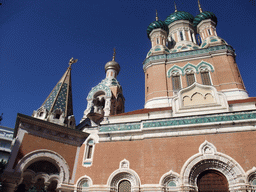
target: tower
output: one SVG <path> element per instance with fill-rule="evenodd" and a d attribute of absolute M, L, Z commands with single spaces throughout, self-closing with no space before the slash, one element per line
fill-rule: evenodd
<path fill-rule="evenodd" d="M 228 101 L 232 100 L 249 98 L 246 91 L 235 60 L 236 55 L 234 49 L 221 38 L 217 36 L 216 28 L 217 24 L 217 17 L 211 12 L 202 10 L 199 0 L 198 2 L 200 13 L 195 17 L 188 12 L 178 11 L 175 4 L 175 12 L 168 16 L 164 22 L 160 21 L 156 21 L 150 24 L 147 29 L 147 34 L 151 41 L 151 48 L 147 55 L 143 65 L 145 76 L 145 108 L 170 107 L 174 105 L 173 101 L 180 91 L 185 88 L 189 87 L 194 83 L 212 87 L 218 92 L 224 94 Z M 168 48 L 160 41 L 167 39 Z M 196 42 L 196 36 L 201 37 L 201 43 Z M 155 38 L 158 34 L 159 38 Z"/>
<path fill-rule="evenodd" d="M 116 53 L 114 48 L 114 51 L 112 61 L 107 62 L 105 66 L 106 77 L 96 86 L 92 88 L 87 97 L 87 107 L 85 111 L 84 110 L 84 115 L 81 121 L 81 122 L 86 119 L 88 118 L 94 122 L 94 123 L 99 124 L 102 120 L 107 121 L 107 118 L 111 115 L 119 114 L 124 112 L 124 104 L 125 100 L 123 96 L 122 89 L 121 85 L 119 83 L 116 78 L 119 73 L 120 69 L 120 66 L 115 60 Z"/>
<path fill-rule="evenodd" d="M 71 74 L 71 66 L 72 64 L 77 62 L 77 58 L 75 61 L 72 57 L 69 62 L 69 66 L 66 71 L 62 77 L 53 89 L 40 108 L 33 112 L 32 117 L 47 121 L 68 127 L 75 128 L 76 122 L 75 124 L 75 119 L 73 113 L 72 95 Z"/>

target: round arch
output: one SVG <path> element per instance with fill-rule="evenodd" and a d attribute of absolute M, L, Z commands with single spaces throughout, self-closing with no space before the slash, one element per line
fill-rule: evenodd
<path fill-rule="evenodd" d="M 245 173 L 241 166 L 232 158 L 225 154 L 221 153 L 216 150 L 215 146 L 207 141 L 200 145 L 199 149 L 199 153 L 194 155 L 187 160 L 183 166 L 181 172 L 181 177 L 183 185 L 190 187 L 197 190 L 197 179 L 200 174 L 205 171 L 210 170 L 214 170 L 219 172 L 223 174 L 226 178 L 228 182 L 230 191 L 233 187 L 237 187 L 240 185 L 244 185 L 246 181 Z"/>
<path fill-rule="evenodd" d="M 28 166 L 37 161 L 44 160 L 48 161 L 54 164 L 59 170 L 59 178 L 61 178 L 61 182 L 64 183 L 68 183 L 69 179 L 69 173 L 70 173 L 68 164 L 62 156 L 55 152 L 50 150 L 36 150 L 34 151 L 29 153 L 24 156 L 18 163 L 15 168 L 15 172 L 21 173 L 21 174 L 25 171 Z"/>
<path fill-rule="evenodd" d="M 117 190 L 119 183 L 124 180 L 128 180 L 131 183 L 132 191 L 139 191 L 139 188 L 141 184 L 140 179 L 137 173 L 133 170 L 132 169 L 120 168 L 112 173 L 108 179 L 107 184 L 107 186 L 109 186 L 111 190 L 112 191 L 113 191 Z"/>

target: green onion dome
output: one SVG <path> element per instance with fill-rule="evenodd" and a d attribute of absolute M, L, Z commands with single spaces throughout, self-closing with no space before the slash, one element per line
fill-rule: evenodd
<path fill-rule="evenodd" d="M 193 22 L 194 18 L 195 17 L 191 14 L 187 12 L 182 11 L 178 11 L 176 12 L 175 12 L 171 14 L 166 18 L 165 22 L 168 27 L 171 23 L 172 23 L 178 20 L 187 20 L 191 22 Z"/>
<path fill-rule="evenodd" d="M 164 30 L 168 33 L 168 28 L 166 24 L 165 23 L 165 22 L 158 20 L 159 21 L 155 21 L 150 24 L 147 28 L 147 35 L 149 38 L 149 34 L 155 29 L 156 29 L 160 28 Z"/>
<path fill-rule="evenodd" d="M 216 23 L 217 26 L 217 18 L 214 13 L 207 11 L 203 11 L 205 12 L 202 12 L 195 17 L 193 23 L 193 24 L 196 30 L 198 24 L 202 21 L 208 19 L 210 19 Z"/>

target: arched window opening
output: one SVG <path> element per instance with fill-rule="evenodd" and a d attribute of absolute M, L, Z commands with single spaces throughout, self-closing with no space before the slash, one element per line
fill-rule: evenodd
<path fill-rule="evenodd" d="M 82 179 L 79 183 L 77 188 L 77 192 L 84 192 L 88 191 L 89 187 L 89 183 L 88 179 Z"/>
<path fill-rule="evenodd" d="M 193 69 L 186 69 L 186 73 L 187 85 L 188 86 L 192 85 L 195 81 L 195 77 Z"/>
<path fill-rule="evenodd" d="M 225 176 L 221 173 L 217 171 L 213 170 L 208 170 L 203 172 L 198 176 L 197 181 L 198 191 L 201 192 L 216 192 L 214 191 L 223 192 L 228 192 L 229 190 L 228 186 L 228 182 Z"/>
<path fill-rule="evenodd" d="M 51 174 L 59 174 L 59 171 L 55 165 L 48 161 L 42 160 L 41 161 L 37 161 L 28 166 L 27 170 L 28 169 L 34 171 L 36 173 L 37 173 L 41 172 L 46 173 L 50 175 Z"/>
<path fill-rule="evenodd" d="M 202 71 L 201 73 L 202 83 L 205 85 L 211 85 L 211 83 L 210 76 L 208 71 Z"/>
<path fill-rule="evenodd" d="M 120 182 L 118 186 L 118 192 L 131 192 L 131 184 L 128 180 L 124 180 Z"/>
<path fill-rule="evenodd" d="M 105 94 L 103 93 L 99 93 L 93 100 L 94 109 L 94 113 L 98 113 L 99 114 L 104 115 L 105 101 Z"/>
<path fill-rule="evenodd" d="M 85 148 L 84 162 L 83 163 L 84 165 L 88 165 L 88 166 L 92 164 L 93 155 L 94 151 L 94 145 L 95 147 L 94 139 L 93 141 L 92 139 L 88 141 Z"/>
<path fill-rule="evenodd" d="M 184 39 L 182 31 L 180 31 L 180 38 L 182 42 Z"/>
<path fill-rule="evenodd" d="M 175 70 L 171 72 L 172 76 L 172 82 L 173 90 L 176 91 L 181 89 L 181 83 L 179 71 Z"/>
<path fill-rule="evenodd" d="M 208 29 L 208 34 L 211 35 L 212 35 L 211 31 L 212 30 Z"/>
<path fill-rule="evenodd" d="M 159 44 L 159 39 L 157 37 L 157 44 Z"/>

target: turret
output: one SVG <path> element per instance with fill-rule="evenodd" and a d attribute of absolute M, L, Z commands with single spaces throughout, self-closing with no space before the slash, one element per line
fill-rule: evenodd
<path fill-rule="evenodd" d="M 75 61 L 72 57 L 69 62 L 69 66 L 66 71 L 62 77 L 53 89 L 42 105 L 39 109 L 33 112 L 32 117 L 47 121 L 68 127 L 73 128 L 75 128 L 76 122 L 75 124 L 75 119 L 73 113 L 72 95 L 71 82 L 71 66 L 72 64 L 77 62 L 77 58 Z"/>
<path fill-rule="evenodd" d="M 178 11 L 175 3 L 175 12 L 171 14 L 167 17 L 165 21 L 166 25 L 168 25 L 169 33 L 168 38 L 169 44 L 168 46 L 171 52 L 177 52 L 198 49 L 198 46 L 196 45 L 195 32 L 193 24 L 194 16 L 187 12 L 182 11 Z"/>
<path fill-rule="evenodd" d="M 85 111 L 84 110 L 84 115 L 81 121 L 81 122 L 88 118 L 95 123 L 98 124 L 103 121 L 107 121 L 109 116 L 121 113 L 125 112 L 124 111 L 124 104 L 125 100 L 122 93 L 122 88 L 116 78 L 119 73 L 120 69 L 120 68 L 119 64 L 115 61 L 115 57 L 116 53 L 114 48 L 114 52 L 113 56 L 112 61 L 107 62 L 105 66 L 106 78 L 101 81 L 97 86 L 93 87 L 91 91 L 89 93 L 87 99 L 87 107 Z"/>

